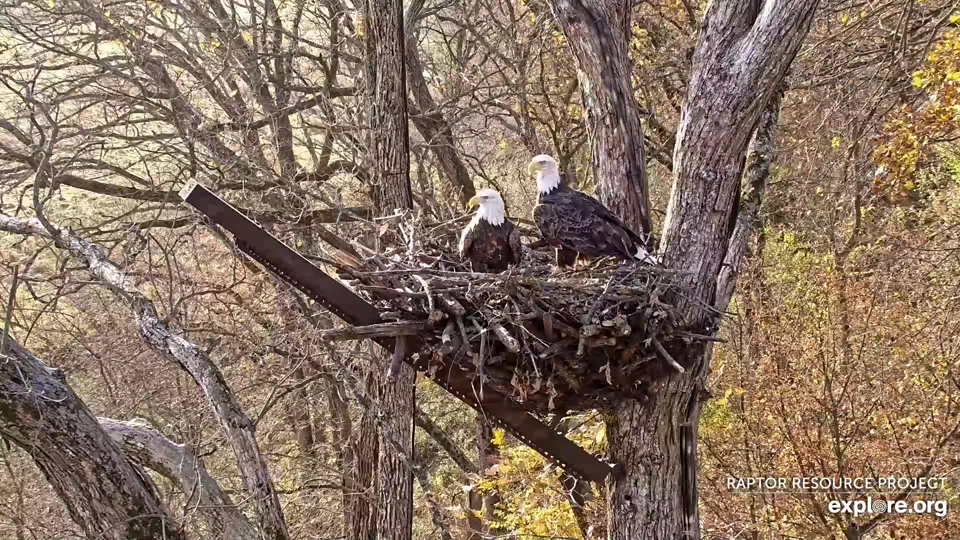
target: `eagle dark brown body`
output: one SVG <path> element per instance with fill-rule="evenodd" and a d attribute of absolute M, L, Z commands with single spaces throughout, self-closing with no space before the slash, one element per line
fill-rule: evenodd
<path fill-rule="evenodd" d="M 557 249 L 557 266 L 573 266 L 579 253 L 591 258 L 609 256 L 627 260 L 645 260 L 644 240 L 624 224 L 620 219 L 594 198 L 581 192 L 570 189 L 564 178 L 551 192 L 538 194 L 538 203 L 534 209 L 534 220 L 544 240 Z"/>
<path fill-rule="evenodd" d="M 470 261 L 474 272 L 500 273 L 504 271 L 512 264 L 518 264 L 521 259 L 521 243 L 519 231 L 510 220 L 505 219 L 501 225 L 493 225 L 484 219 L 480 218 L 473 220 L 465 231 L 461 243 L 461 257 Z"/>

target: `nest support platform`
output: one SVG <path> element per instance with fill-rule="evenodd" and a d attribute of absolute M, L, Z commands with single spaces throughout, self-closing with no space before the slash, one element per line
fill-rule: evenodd
<path fill-rule="evenodd" d="M 474 273 L 456 257 L 456 228 L 425 225 L 409 220 L 399 220 L 394 225 L 395 241 L 357 267 L 348 268 L 338 265 L 342 280 L 380 309 L 384 323 L 366 331 L 380 335 L 419 335 L 424 347 L 418 353 L 429 357 L 428 365 L 435 369 L 451 364 L 454 368 L 475 373 L 480 393 L 486 387 L 496 389 L 529 411 L 542 414 L 604 409 L 625 398 L 647 401 L 650 383 L 669 374 L 686 371 L 691 353 L 716 339 L 679 326 L 676 310 L 660 299 L 678 296 L 677 271 L 635 264 L 599 261 L 589 266 L 557 274 L 551 273 L 550 252 L 525 249 L 524 262 L 501 274 Z M 338 339 L 336 330 L 328 337 Z"/>

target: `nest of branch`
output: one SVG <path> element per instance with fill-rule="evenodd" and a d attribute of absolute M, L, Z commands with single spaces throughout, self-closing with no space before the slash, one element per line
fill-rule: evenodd
<path fill-rule="evenodd" d="M 541 413 L 603 409 L 624 398 L 647 399 L 649 383 L 672 372 L 684 372 L 691 344 L 712 339 L 679 328 L 676 310 L 660 299 L 674 297 L 678 272 L 630 263 L 597 261 L 589 266 L 558 274 L 551 274 L 552 249 L 525 249 L 523 264 L 501 274 L 474 273 L 457 256 L 458 236 L 464 220 L 435 224 L 403 216 L 379 227 L 380 253 L 369 253 L 361 267 L 341 268 L 341 278 L 381 310 L 385 321 L 397 321 L 397 334 L 418 332 L 433 366 L 453 363 L 462 370 L 475 372 L 484 387 L 494 388 L 529 410 Z"/>

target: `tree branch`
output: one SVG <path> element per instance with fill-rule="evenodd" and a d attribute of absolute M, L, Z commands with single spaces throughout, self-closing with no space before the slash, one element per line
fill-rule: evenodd
<path fill-rule="evenodd" d="M 737 278 L 755 227 L 758 223 L 763 198 L 770 174 L 770 167 L 776 156 L 775 148 L 778 118 L 783 96 L 782 90 L 770 102 L 762 114 L 750 146 L 737 219 L 718 278 L 717 295 L 714 307 L 720 310 L 725 310 L 734 292 Z"/>
<path fill-rule="evenodd" d="M 416 335 L 424 331 L 424 321 L 401 321 L 397 322 L 393 322 L 361 326 L 353 326 L 344 328 L 320 331 L 317 335 L 320 339 L 331 341 L 359 340 L 378 337 L 389 337 L 411 335 Z"/>
<path fill-rule="evenodd" d="M 151 481 L 131 464 L 115 442 L 109 438 L 86 405 L 67 384 L 61 371 L 45 367 L 40 360 L 13 340 L 8 339 L 6 355 L 0 356 L 0 434 L 29 454 L 65 505 L 71 517 L 83 530 L 88 538 L 100 538 L 108 540 L 154 540 L 162 537 L 171 540 L 186 538 L 179 526 L 174 522 Z"/>
<path fill-rule="evenodd" d="M 289 538 L 283 513 L 269 472 L 256 440 L 254 424 L 240 406 L 220 371 L 202 348 L 183 338 L 181 329 L 159 316 L 153 303 L 133 286 L 133 282 L 121 269 L 108 259 L 102 248 L 79 237 L 68 230 L 54 227 L 56 231 L 55 244 L 86 263 L 91 273 L 133 309 L 140 336 L 155 352 L 172 361 L 188 372 L 201 388 L 222 429 L 236 457 L 237 465 L 259 519 L 259 526 L 264 535 L 272 539 Z M 37 218 L 27 220 L 0 215 L 0 230 L 26 235 L 50 237 L 50 233 Z"/>
<path fill-rule="evenodd" d="M 195 507 L 208 526 L 208 533 L 212 539 L 233 540 L 257 540 L 259 536 L 248 520 L 209 474 L 198 458 L 188 446 L 175 443 L 153 429 L 144 420 L 120 421 L 102 417 L 97 419 L 111 439 L 121 447 L 128 457 L 178 484 L 188 501 L 188 506 Z"/>
<path fill-rule="evenodd" d="M 477 465 L 469 459 L 466 455 L 441 427 L 436 424 L 419 406 L 416 406 L 415 417 L 415 424 L 429 434 L 457 465 L 463 472 L 476 474 L 480 472 Z"/>

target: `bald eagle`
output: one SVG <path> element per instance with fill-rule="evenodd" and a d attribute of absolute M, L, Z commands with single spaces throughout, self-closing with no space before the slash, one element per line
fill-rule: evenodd
<path fill-rule="evenodd" d="M 656 264 L 656 260 L 644 249 L 645 242 L 642 237 L 630 229 L 613 213 L 593 197 L 570 188 L 560 174 L 557 162 L 548 155 L 538 155 L 533 158 L 528 166 L 528 172 L 536 175 L 538 190 L 538 200 L 534 210 L 534 219 L 544 240 L 557 250 L 557 270 L 574 265 L 579 254 L 591 257 L 611 256 L 626 260 L 639 261 L 649 264 Z"/>
<path fill-rule="evenodd" d="M 472 271 L 498 273 L 507 269 L 510 264 L 518 264 L 521 259 L 521 244 L 519 231 L 510 220 L 505 217 L 504 203 L 499 193 L 491 189 L 481 189 L 468 202 L 469 207 L 480 206 L 473 218 L 462 232 L 459 244 L 460 259 L 471 261 Z"/>

